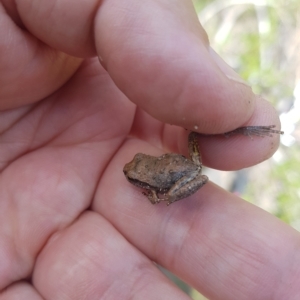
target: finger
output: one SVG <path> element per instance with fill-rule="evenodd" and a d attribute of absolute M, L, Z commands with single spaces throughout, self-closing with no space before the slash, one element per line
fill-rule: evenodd
<path fill-rule="evenodd" d="M 103 3 L 96 17 L 95 23 L 96 27 L 95 36 L 96 47 L 108 71 L 117 84 L 129 98 L 153 116 L 165 122 L 204 132 L 215 131 L 240 124 L 251 117 L 255 103 L 255 98 L 251 91 L 250 87 L 242 83 L 240 79 L 234 80 L 231 73 L 227 76 L 219 66 L 220 59 L 216 62 L 215 55 L 211 55 L 207 37 L 197 18 L 191 1 L 176 1 L 176 3 L 167 1 L 149 1 L 141 3 L 136 1 L 122 2 L 111 0 Z M 114 35 L 108 32 L 113 25 Z M 121 20 L 117 23 L 113 22 L 115 18 Z M 122 15 L 123 10 L 128 13 Z M 120 13 L 122 18 L 117 18 Z"/>
<path fill-rule="evenodd" d="M 221 170 L 237 170 L 255 165 L 271 157 L 277 149 L 279 144 L 280 138 L 279 134 L 273 133 L 272 136 L 266 136 L 262 137 L 256 136 L 245 136 L 241 134 L 229 136 L 221 135 L 205 135 L 201 134 L 198 136 L 199 146 L 203 164 L 209 167 Z M 159 155 L 167 152 L 180 153 L 189 158 L 188 147 L 188 139 L 189 131 L 176 126 L 163 125 L 142 110 L 137 110 L 131 133 L 135 138 L 144 140 L 155 148 L 160 148 L 163 152 L 157 153 Z M 276 129 L 280 130 L 280 125 L 277 113 L 275 109 L 269 110 L 269 103 L 262 99 L 259 99 L 253 116 L 248 123 L 243 124 L 243 126 L 260 125 L 275 125 Z M 150 155 L 156 155 L 151 151 L 149 147 L 136 146 L 132 153 L 132 157 L 138 152 L 143 152 Z"/>
<path fill-rule="evenodd" d="M 47 44 L 56 49 L 77 57 L 86 57 L 95 56 L 96 52 L 94 40 L 94 18 L 99 6 L 99 1 L 95 0 L 82 1 L 78 0 L 74 1 L 66 0 L 59 1 L 59 6 L 57 2 L 44 0 L 33 3 L 29 0 L 17 0 L 17 11 L 21 18 L 25 27 L 35 36 Z"/>
<path fill-rule="evenodd" d="M 11 300 L 24 299 L 37 300 L 41 300 L 43 299 L 33 287 L 28 283 L 23 282 L 19 282 L 10 286 L 0 293 L 0 300 Z"/>
<path fill-rule="evenodd" d="M 255 165 L 271 157 L 275 152 L 279 146 L 280 136 L 279 134 L 274 133 L 269 136 L 247 136 L 240 134 L 231 136 L 221 135 L 199 135 L 199 146 L 202 157 L 203 164 L 209 167 L 221 170 L 237 170 Z M 269 110 L 269 103 L 262 99 L 260 99 L 257 103 L 254 115 L 244 126 L 258 125 L 274 125 L 278 131 L 280 128 L 280 122 L 277 113 L 275 109 Z M 187 136 L 188 132 L 180 130 L 182 133 L 178 142 L 179 153 L 183 153 L 188 156 L 187 147 Z"/>
<path fill-rule="evenodd" d="M 56 50 L 52 49 L 27 32 L 16 24 L 7 13 L 8 11 L 13 16 L 17 15 L 11 9 L 5 10 L 4 4 L 8 5 L 11 1 L 6 1 L 0 3 L 0 39 L 2 42 L 0 45 L 0 63 L 1 67 L 0 72 L 0 110 L 4 110 L 17 107 L 35 102 L 52 93 L 62 85 L 74 74 L 81 62 L 81 59 L 75 58 Z"/>
<path fill-rule="evenodd" d="M 129 132 L 135 109 L 134 105 L 119 91 L 111 80 L 107 73 L 99 64 L 97 59 L 89 59 L 84 62 L 70 81 L 56 93 L 55 93 L 37 105 L 28 106 L 17 109 L 6 111 L 0 113 L 0 141 L 1 145 L 0 150 L 0 170 L 3 170 L 10 163 L 24 154 L 49 144 L 57 146 L 76 145 L 84 144 L 92 140 L 95 142 L 101 141 L 107 141 L 102 144 L 103 148 L 100 155 L 103 161 L 109 158 L 114 152 L 123 139 Z M 118 122 L 115 121 L 115 116 L 118 116 Z M 95 143 L 98 152 L 98 145 Z"/>
<path fill-rule="evenodd" d="M 0 290 L 15 282 L 29 277 L 35 262 L 36 257 L 49 237 L 55 232 L 73 222 L 78 215 L 89 206 L 98 179 L 99 173 L 104 164 L 95 157 L 93 147 L 85 147 L 85 150 L 80 147 L 71 149 L 67 147 L 40 150 L 22 157 L 1 173 L 0 188 L 0 258 L 2 262 L 0 266 Z M 93 163 L 88 160 L 93 157 Z"/>
<path fill-rule="evenodd" d="M 137 144 L 128 148 L 113 161 L 100 182 L 102 187 L 96 195 L 93 208 L 105 216 L 129 241 L 152 259 L 176 274 L 185 281 L 196 288 L 210 299 L 252 299 L 285 298 L 287 290 L 291 298 L 297 298 L 298 288 L 300 283 L 298 274 L 300 262 L 299 247 L 300 234 L 271 215 L 209 183 L 192 196 L 166 207 L 163 203 L 158 205 L 151 205 L 139 189 L 131 185 L 126 181 L 121 172 L 112 172 L 131 158 L 130 151 L 135 151 Z M 114 182 L 119 182 L 120 189 L 108 189 L 109 184 L 112 180 L 112 175 Z"/>
<path fill-rule="evenodd" d="M 203 162 L 207 166 L 221 170 L 237 170 L 255 165 L 271 157 L 276 151 L 279 145 L 281 135 L 274 133 L 270 136 L 262 136 L 264 137 L 254 136 L 251 137 L 242 135 L 238 135 L 227 137 L 223 135 L 215 136 L 209 136 L 199 135 L 199 141 Z M 262 99 L 257 101 L 257 105 L 255 111 L 251 119 L 244 126 L 259 125 L 274 125 L 276 130 L 280 130 L 280 122 L 277 113 L 274 108 L 270 109 L 268 102 Z"/>
<path fill-rule="evenodd" d="M 41 250 L 48 238 L 56 231 L 69 225 L 89 206 L 99 179 L 108 162 L 123 140 L 129 129 L 132 116 L 132 105 L 110 80 L 106 73 L 100 73 L 100 65 L 93 65 L 92 60 L 82 65 L 80 70 L 64 88 L 20 117 L 9 111 L 1 114 L 0 127 L 4 131 L 1 137 L 0 216 L 0 271 L 0 288 L 6 287 L 16 281 L 21 280 L 30 276 L 37 255 Z M 118 116 L 118 124 L 115 123 L 115 116 Z M 67 111 L 68 117 L 64 117 Z"/>
<path fill-rule="evenodd" d="M 48 243 L 39 256 L 33 275 L 33 284 L 45 299 L 58 299 L 62 297 L 70 299 L 97 299 L 101 298 L 114 299 L 160 299 L 163 294 L 165 299 L 189 299 L 180 290 L 167 280 L 154 264 L 131 245 L 104 219 L 95 213 L 87 212 L 68 228 L 60 232 Z"/>
<path fill-rule="evenodd" d="M 97 1 L 60 1 L 60 5 L 53 7 L 53 3 L 45 0 L 32 5 L 32 1 L 22 1 L 18 4 L 19 12 L 26 27 L 44 42 L 58 49 L 74 55 L 90 55 L 93 51 L 93 42 L 102 62 L 117 85 L 132 101 L 156 118 L 161 121 L 208 133 L 232 130 L 244 123 L 252 116 L 256 99 L 252 92 L 250 87 L 244 84 L 225 63 L 212 52 L 209 46 L 207 37 L 197 18 L 191 1 L 176 0 L 171 3 L 166 0 L 155 1 L 149 0 L 141 2 L 133 0 L 127 1 L 108 0 L 102 2 L 99 7 Z"/>

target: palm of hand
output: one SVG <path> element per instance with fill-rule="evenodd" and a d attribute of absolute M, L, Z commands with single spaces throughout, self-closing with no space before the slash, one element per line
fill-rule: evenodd
<path fill-rule="evenodd" d="M 137 298 L 142 299 L 158 299 L 162 294 L 164 298 L 179 299 L 186 297 L 160 273 L 152 261 L 158 262 L 213 299 L 265 299 L 274 294 L 274 286 L 284 288 L 294 282 L 294 293 L 298 294 L 296 279 L 299 235 L 274 217 L 209 183 L 199 193 L 170 207 L 150 205 L 140 191 L 130 186 L 123 176 L 122 167 L 138 152 L 160 155 L 161 151 L 149 146 L 163 144 L 181 154 L 186 146 L 185 138 L 177 128 L 163 125 L 136 108 L 118 89 L 96 59 L 86 61 L 78 68 L 81 61 L 59 53 L 53 63 L 53 50 L 41 43 L 37 57 L 25 74 L 30 76 L 20 76 L 15 67 L 13 55 L 2 56 L 4 78 L 1 92 L 1 108 L 20 107 L 1 113 L 0 124 L 1 131 L 0 226 L 0 283 L 3 295 L 10 299 L 20 295 L 29 299 L 51 298 L 90 299 L 102 297 L 117 299 Z M 254 106 L 249 88 L 226 79 L 211 59 L 207 40 L 203 31 L 202 40 L 196 46 L 195 57 L 186 55 L 189 46 L 183 47 L 184 60 L 164 60 L 168 76 L 161 75 L 155 82 L 157 88 L 153 93 L 148 81 L 148 67 L 152 76 L 158 76 L 156 56 L 148 55 L 146 72 L 133 93 L 136 103 L 166 122 L 180 124 L 181 108 L 184 116 L 191 112 L 190 120 L 185 120 L 190 129 L 202 113 L 202 126 L 221 132 L 223 117 L 238 124 L 248 121 L 252 114 L 254 124 L 261 124 L 261 120 L 269 119 L 268 124 L 276 124 L 277 117 L 265 101 L 258 99 Z M 275 151 L 276 139 L 270 151 L 269 140 L 252 142 L 245 139 L 238 143 L 215 139 L 201 146 L 207 165 L 221 169 L 238 169 L 258 163 Z M 33 52 L 19 51 L 17 66 L 26 66 L 35 52 L 35 43 L 30 36 L 9 23 L 15 34 L 15 43 L 19 45 L 22 36 L 28 39 L 20 49 L 27 49 L 30 40 Z M 119 72 L 116 82 L 121 83 L 123 89 L 133 89 L 137 73 L 127 76 L 126 69 L 137 57 L 126 60 L 121 69 L 117 63 L 112 68 L 113 75 Z M 98 24 L 98 45 L 108 58 L 112 44 L 119 51 L 119 46 L 110 40 L 110 33 L 103 24 L 112 18 L 105 18 L 104 12 L 103 22 Z M 174 20 L 179 20 L 179 25 L 171 28 L 185 38 L 187 29 L 198 33 L 199 23 L 192 27 L 175 14 L 187 11 L 174 5 Z M 176 50 L 172 41 L 170 45 L 158 35 L 150 35 L 152 49 Z M 47 38 L 55 44 L 73 49 L 72 34 L 67 41 L 60 41 L 48 33 Z M 93 39 L 85 36 L 83 31 L 78 30 L 76 41 L 89 40 L 86 53 L 91 53 Z M 192 83 L 171 91 L 161 90 L 166 86 L 171 88 L 187 76 Z M 135 43 L 126 54 L 145 55 Z M 65 15 L 58 13 L 52 20 L 58 27 L 53 32 L 60 33 L 64 23 L 56 23 L 56 18 Z M 42 36 L 47 24 L 39 30 L 39 24 L 32 23 L 30 27 Z M 26 12 L 21 16 L 30 24 L 36 14 L 30 15 Z M 83 25 L 93 23 L 83 17 L 78 29 L 87 28 Z M 28 99 L 20 104 L 17 100 L 23 93 Z M 219 96 L 219 85 L 228 92 Z M 149 99 L 138 97 L 141 89 Z M 249 156 L 247 142 L 254 148 Z M 127 139 L 129 133 L 135 134 L 135 139 Z M 103 39 L 111 43 L 105 49 Z M 157 49 L 156 36 L 162 43 Z M 42 8 L 37 15 L 42 22 Z M 239 102 L 240 94 L 248 100 Z M 290 266 L 289 256 L 293 258 L 293 267 Z M 73 32 L 73 26 L 66 22 L 68 28 Z M 198 101 L 199 91 L 205 95 Z M 39 72 L 31 71 L 38 64 Z M 195 64 L 195 74 L 189 72 Z M 205 96 L 214 102 L 213 108 Z M 85 18 L 93 16 L 85 11 Z M 119 26 L 127 32 L 127 26 Z M 120 38 L 127 36 L 121 31 Z M 20 6 L 27 1 L 18 1 Z M 161 24 L 162 30 L 169 27 Z M 173 96 L 177 98 L 173 107 Z M 180 28 L 186 24 L 188 29 Z"/>
<path fill-rule="evenodd" d="M 4 286 L 32 275 L 34 285 L 38 286 L 41 291 L 50 287 L 45 283 L 62 281 L 70 287 L 71 281 L 75 288 L 77 283 L 75 278 L 82 278 L 82 264 L 87 268 L 94 268 L 87 276 L 96 276 L 89 280 L 94 283 L 101 273 L 98 268 L 107 259 L 112 260 L 111 265 L 107 262 L 105 267 L 112 267 L 112 273 L 119 271 L 113 266 L 124 266 L 124 257 L 131 253 L 133 265 L 145 259 L 131 247 L 100 213 L 92 213 L 95 209 L 101 212 L 101 206 L 112 207 L 116 199 L 112 192 L 120 184 L 119 179 L 125 182 L 121 170 L 114 161 L 114 155 L 122 150 L 122 144 L 130 129 L 136 109 L 116 87 L 96 60 L 82 65 L 72 79 L 52 95 L 36 104 L 2 113 L 2 164 L 1 189 L 2 193 L 1 210 L 1 228 L 7 228 L 7 246 L 1 256 L 10 270 L 1 281 Z M 48 295 L 58 295 L 63 291 L 53 290 Z M 110 241 L 114 241 L 117 245 L 106 245 Z"/>
<path fill-rule="evenodd" d="M 204 273 L 199 268 L 203 263 L 203 271 L 218 259 L 218 264 L 226 264 L 232 255 L 232 243 L 237 243 L 238 251 L 246 260 L 251 260 L 252 254 L 247 251 L 257 244 L 257 256 L 266 257 L 255 231 L 247 225 L 259 211 L 229 194 L 209 184 L 201 190 L 201 201 L 187 200 L 170 207 L 150 205 L 138 189 L 133 189 L 125 179 L 122 172 L 124 163 L 129 161 L 137 150 L 154 154 L 162 154 L 159 150 L 152 149 L 142 140 L 159 142 L 162 131 L 178 129 L 164 126 L 136 108 L 117 88 L 95 59 L 83 63 L 71 79 L 55 93 L 36 104 L 4 112 L 1 117 L 2 143 L 1 210 L 1 226 L 5 244 L 0 254 L 1 260 L 6 262 L 2 271 L 1 287 L 9 286 L 6 295 L 27 295 L 33 299 L 37 296 L 37 291 L 45 297 L 56 299 L 67 293 L 72 299 L 85 295 L 86 299 L 101 296 L 128 298 L 134 295 L 156 297 L 157 293 L 167 295 L 173 298 L 186 298 L 178 289 L 174 288 L 153 264 L 153 259 L 201 290 L 206 291 L 206 283 L 212 281 L 215 273 Z M 273 217 L 266 216 L 256 219 L 256 226 L 264 227 L 265 234 L 269 236 L 275 226 L 282 227 Z M 129 131 L 142 139 L 126 139 Z M 210 251 L 215 248 L 222 247 L 222 256 Z M 232 268 L 231 278 L 240 275 Z M 268 258 L 265 267 L 272 263 L 273 258 Z M 231 229 L 243 226 L 238 233 Z M 32 285 L 25 281 L 26 277 L 32 279 Z"/>

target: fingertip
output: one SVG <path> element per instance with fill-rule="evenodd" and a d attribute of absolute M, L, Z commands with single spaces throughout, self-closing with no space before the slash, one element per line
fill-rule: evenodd
<path fill-rule="evenodd" d="M 252 166 L 261 162 L 271 157 L 277 151 L 280 141 L 280 134 L 271 132 L 270 135 L 254 136 L 235 135 L 227 138 L 223 135 L 213 136 L 200 136 L 200 147 L 202 154 L 204 164 L 210 167 L 222 170 L 236 170 Z M 273 125 L 276 130 L 280 131 L 280 121 L 277 113 L 273 106 L 267 101 L 258 95 L 257 98 L 255 108 L 251 118 L 241 126 L 269 126 Z"/>

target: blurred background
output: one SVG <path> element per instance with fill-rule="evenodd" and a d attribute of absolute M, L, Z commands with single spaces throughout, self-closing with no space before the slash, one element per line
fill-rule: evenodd
<path fill-rule="evenodd" d="M 224 172 L 213 170 L 205 170 L 205 174 L 214 182 L 273 214 L 300 232 L 300 74 L 300 1 L 294 0 L 193 0 L 200 22 L 207 32 L 213 49 L 244 79 L 250 84 L 256 94 L 260 94 L 272 103 L 277 110 L 280 117 L 284 134 L 281 138 L 281 146 L 271 159 L 254 167 L 234 172 Z M 206 298 L 176 278 L 172 279 L 194 300 L 202 300 Z"/>

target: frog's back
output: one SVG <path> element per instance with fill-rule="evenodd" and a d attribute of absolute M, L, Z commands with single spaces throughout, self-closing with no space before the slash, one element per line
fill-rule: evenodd
<path fill-rule="evenodd" d="M 199 166 L 195 165 L 191 160 L 179 154 L 172 153 L 168 153 L 158 157 L 151 156 L 146 154 L 138 153 L 131 162 L 126 164 L 123 170 L 125 175 L 130 182 L 135 185 L 147 189 L 153 189 L 161 193 L 166 192 L 181 178 L 199 170 Z"/>
<path fill-rule="evenodd" d="M 192 172 L 197 170 L 200 166 L 195 165 L 191 160 L 182 155 L 173 153 L 168 153 L 161 156 L 156 158 L 156 159 L 153 163 L 152 169 L 153 173 L 151 177 L 151 181 L 150 185 L 156 187 L 160 187 L 164 186 L 165 189 L 168 189 L 176 183 L 182 177 L 186 176 Z"/>

